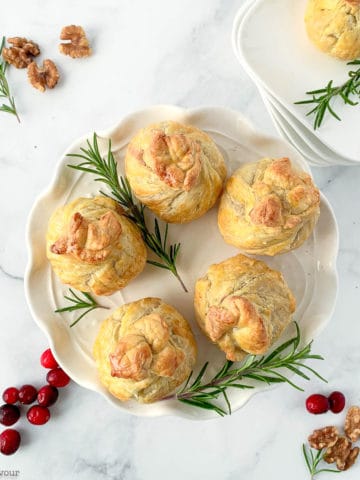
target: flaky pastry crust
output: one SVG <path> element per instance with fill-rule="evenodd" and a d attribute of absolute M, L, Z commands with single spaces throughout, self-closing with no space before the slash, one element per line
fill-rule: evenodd
<path fill-rule="evenodd" d="M 149 403 L 160 399 L 169 394 L 188 377 L 193 368 L 196 358 L 196 344 L 189 325 L 176 309 L 157 298 L 145 298 L 122 306 L 101 324 L 94 346 L 93 351 L 100 379 L 111 394 L 123 401 L 133 398 L 142 403 Z"/>
<path fill-rule="evenodd" d="M 248 354 L 264 354 L 280 336 L 285 328 L 291 321 L 291 316 L 295 309 L 295 300 L 280 272 L 271 269 L 263 262 L 239 254 L 218 264 L 211 265 L 204 276 L 196 282 L 194 303 L 196 318 L 201 328 L 210 340 L 218 345 L 220 349 L 224 351 L 228 360 L 235 361 L 240 361 Z"/>
<path fill-rule="evenodd" d="M 309 237 L 319 216 L 320 208 L 320 193 L 307 173 L 295 170 L 288 158 L 273 159 L 265 158 L 255 163 L 246 165 L 238 169 L 228 180 L 221 198 L 218 216 L 218 223 L 220 231 L 226 242 L 239 248 L 247 253 L 271 256 L 289 251 L 298 247 Z"/>
<path fill-rule="evenodd" d="M 354 60 L 360 56 L 360 0 L 308 0 L 305 18 L 305 22 L 308 35 L 311 41 L 322 51 L 338 58 L 345 60 Z"/>
<path fill-rule="evenodd" d="M 54 271 L 63 283 L 68 284 L 81 291 L 94 293 L 98 295 L 109 295 L 124 287 L 143 270 L 146 262 L 146 249 L 139 230 L 126 218 L 122 209 L 114 200 L 104 197 L 79 198 L 55 211 L 49 222 L 47 236 L 47 255 Z"/>
<path fill-rule="evenodd" d="M 167 222 L 180 223 L 188 222 L 201 216 L 213 206 L 221 192 L 226 175 L 226 169 L 223 157 L 212 139 L 205 133 L 194 127 L 170 121 L 151 125 L 139 131 L 129 144 L 125 158 L 126 174 L 132 189 L 139 200 L 150 208 L 154 213 Z"/>

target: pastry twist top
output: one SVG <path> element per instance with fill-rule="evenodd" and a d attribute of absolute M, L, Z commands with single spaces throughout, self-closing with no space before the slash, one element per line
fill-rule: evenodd
<path fill-rule="evenodd" d="M 222 190 L 222 186 L 226 176 L 226 168 L 223 158 L 216 145 L 208 135 L 194 127 L 180 124 L 176 122 L 169 121 L 149 126 L 139 131 L 129 144 L 125 158 L 126 174 L 135 195 L 157 215 L 165 221 L 179 223 L 187 222 L 198 218 L 213 206 Z"/>
<path fill-rule="evenodd" d="M 141 272 L 145 265 L 147 252 L 139 230 L 124 214 L 123 210 L 114 200 L 104 197 L 80 198 L 56 210 L 50 219 L 47 234 L 47 255 L 54 271 L 60 278 L 62 282 L 86 292 L 90 291 L 98 295 L 109 295 L 122 288 L 132 279 Z"/>
<path fill-rule="evenodd" d="M 226 241 L 250 253 L 254 253 L 272 255 L 296 248 L 309 236 L 319 215 L 320 193 L 307 173 L 294 170 L 288 157 L 274 160 L 266 158 L 256 163 L 246 165 L 237 170 L 230 178 L 226 185 L 219 209 L 219 228 Z"/>
<path fill-rule="evenodd" d="M 201 169 L 201 149 L 199 144 L 191 138 L 182 133 L 166 135 L 163 131 L 156 131 L 151 139 L 149 149 L 143 152 L 142 156 L 139 154 L 139 160 L 144 162 L 144 164 L 162 180 L 171 187 L 188 191 L 198 182 Z"/>
<path fill-rule="evenodd" d="M 113 211 L 109 211 L 102 215 L 99 220 L 95 220 L 91 222 L 87 221 L 81 213 L 75 212 L 70 219 L 68 231 L 53 244 L 50 247 L 51 252 L 58 255 L 67 254 L 72 255 L 79 260 L 89 263 L 96 263 L 104 261 L 111 253 L 112 249 L 117 243 L 122 232 L 121 225 L 116 215 Z M 116 210 L 122 215 L 123 211 L 119 205 Z"/>
<path fill-rule="evenodd" d="M 132 379 L 136 381 L 140 381 L 153 374 L 163 377 L 172 377 L 183 360 L 185 355 L 182 350 L 171 344 L 170 339 L 170 328 L 158 313 L 152 313 L 143 317 L 132 324 L 127 330 L 126 335 L 121 338 L 114 351 L 110 356 L 111 369 L 111 375 L 120 378 Z"/>
<path fill-rule="evenodd" d="M 141 402 L 152 402 L 167 395 L 187 378 L 193 368 L 196 357 L 196 344 L 189 325 L 176 309 L 157 298 L 146 298 L 124 305 L 118 309 L 102 323 L 94 345 L 94 355 L 102 382 L 112 394 L 122 400 L 133 398 Z"/>
<path fill-rule="evenodd" d="M 263 262 L 242 255 L 238 255 L 218 264 L 210 266 L 205 276 L 198 280 L 195 287 L 195 309 L 198 323 L 208 337 L 224 351 L 228 360 L 239 361 L 248 353 L 256 355 L 266 353 L 291 320 L 291 315 L 295 309 L 295 299 L 286 284 L 280 272 L 271 269 Z"/>

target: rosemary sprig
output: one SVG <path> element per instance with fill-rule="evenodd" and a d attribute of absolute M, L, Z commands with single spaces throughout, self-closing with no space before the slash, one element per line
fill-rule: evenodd
<path fill-rule="evenodd" d="M 113 154 L 111 150 L 111 140 L 109 140 L 107 157 L 103 158 L 100 153 L 96 133 L 94 133 L 92 145 L 88 139 L 87 144 L 88 148 L 80 148 L 82 154 L 68 154 L 69 157 L 75 157 L 83 160 L 79 165 L 67 165 L 71 168 L 96 175 L 95 181 L 105 183 L 110 190 L 110 195 L 121 205 L 125 208 L 128 218 L 134 222 L 141 231 L 144 241 L 149 248 L 160 260 L 160 262 L 148 260 L 148 263 L 160 268 L 167 269 L 177 278 L 185 292 L 188 291 L 177 271 L 176 261 L 180 248 L 180 242 L 167 246 L 168 230 L 168 223 L 166 225 L 163 238 L 156 218 L 154 221 L 154 232 L 150 231 L 147 225 L 144 212 L 146 206 L 135 202 L 129 183 L 126 177 L 118 176 L 117 165 Z M 109 195 L 100 190 L 101 195 L 108 196 Z"/>
<path fill-rule="evenodd" d="M 4 103 L 0 105 L 0 111 L 14 115 L 15 115 L 20 124 L 20 119 L 17 112 L 14 98 L 11 94 L 8 82 L 6 76 L 6 72 L 8 65 L 7 61 L 2 60 L 0 63 L 0 98 L 6 98 L 8 102 L 8 105 Z M 0 58 L 5 44 L 5 37 L 3 37 L 0 46 Z"/>
<path fill-rule="evenodd" d="M 302 370 L 309 372 L 326 382 L 315 370 L 302 362 L 311 359 L 324 360 L 320 355 L 311 354 L 312 341 L 302 348 L 299 347 L 301 339 L 299 326 L 294 322 L 296 330 L 295 336 L 281 345 L 268 355 L 259 357 L 253 355 L 248 357 L 240 366 L 234 366 L 233 362 L 227 361 L 212 379 L 204 382 L 204 378 L 208 365 L 207 361 L 194 381 L 190 384 L 193 371 L 189 376 L 185 385 L 179 392 L 169 398 L 175 398 L 181 402 L 196 407 L 214 411 L 221 416 L 231 414 L 231 405 L 227 394 L 228 388 L 249 389 L 255 387 L 248 384 L 246 380 L 255 380 L 269 384 L 276 383 L 287 383 L 295 389 L 304 390 L 285 376 L 286 372 L 280 373 L 284 369 L 306 380 L 311 380 Z M 222 406 L 215 402 L 219 397 L 223 397 L 226 407 Z"/>
<path fill-rule="evenodd" d="M 72 303 L 69 305 L 55 310 L 55 313 L 70 312 L 78 310 L 87 309 L 83 313 L 76 318 L 74 322 L 69 325 L 72 327 L 78 323 L 83 317 L 92 311 L 99 308 L 108 309 L 108 307 L 101 306 L 93 299 L 91 295 L 85 292 L 80 293 L 86 298 L 81 298 L 70 288 L 69 290 L 70 294 L 64 296 L 65 299 Z"/>
<path fill-rule="evenodd" d="M 339 470 L 324 468 L 317 469 L 320 463 L 323 459 L 324 453 L 324 449 L 320 450 L 314 450 L 310 448 L 303 444 L 302 449 L 305 461 L 310 474 L 310 480 L 313 480 L 316 475 L 322 472 L 337 473 L 341 473 L 341 471 Z"/>
<path fill-rule="evenodd" d="M 353 61 L 346 64 L 349 65 L 357 65 L 359 68 L 348 72 L 348 80 L 339 86 L 334 86 L 332 80 L 328 82 L 326 87 L 306 92 L 307 95 L 311 95 L 312 99 L 303 100 L 294 103 L 299 105 L 304 104 L 315 104 L 315 107 L 307 113 L 307 116 L 311 115 L 315 115 L 313 127 L 315 131 L 321 126 L 326 113 L 330 113 L 335 118 L 341 122 L 341 119 L 330 104 L 335 97 L 340 97 L 345 104 L 352 106 L 359 105 L 352 97 L 360 98 L 360 60 L 360 59 Z"/>

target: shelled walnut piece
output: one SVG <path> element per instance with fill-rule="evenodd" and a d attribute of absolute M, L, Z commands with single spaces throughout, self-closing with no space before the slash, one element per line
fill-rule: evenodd
<path fill-rule="evenodd" d="M 59 78 L 59 73 L 57 68 L 54 62 L 48 59 L 45 59 L 41 68 L 34 62 L 30 63 L 28 67 L 28 77 L 29 81 L 33 87 L 43 92 L 47 88 L 51 89 L 55 87 L 58 82 Z"/>
<path fill-rule="evenodd" d="M 308 438 L 309 445 L 316 450 L 326 449 L 322 459 L 327 463 L 336 463 L 337 468 L 341 471 L 349 469 L 355 462 L 360 452 L 360 447 L 353 447 L 352 441 L 354 442 L 358 440 L 360 436 L 360 407 L 352 406 L 347 413 L 344 429 L 346 436 L 340 435 L 338 429 L 334 426 L 329 426 L 315 430 Z"/>
<path fill-rule="evenodd" d="M 81 58 L 86 57 L 91 55 L 92 51 L 87 38 L 84 29 L 80 26 L 71 25 L 63 27 L 60 36 L 60 40 L 68 40 L 71 42 L 65 43 L 60 43 L 59 48 L 60 53 L 70 56 L 73 58 Z"/>
<path fill-rule="evenodd" d="M 356 406 L 352 406 L 348 411 L 346 417 L 344 430 L 347 436 L 351 441 L 356 442 L 360 437 L 360 407 Z"/>
<path fill-rule="evenodd" d="M 357 457 L 359 453 L 359 448 L 357 447 L 352 448 L 352 443 L 344 436 L 339 436 L 336 442 L 333 446 L 327 448 L 323 458 L 326 463 L 336 463 L 337 468 L 340 470 L 346 470 L 354 464 Z"/>
<path fill-rule="evenodd" d="M 324 448 L 331 447 L 336 443 L 339 437 L 339 432 L 337 428 L 333 426 L 329 426 L 321 429 L 314 430 L 314 432 L 308 437 L 308 441 L 311 447 L 315 449 L 320 450 Z"/>
<path fill-rule="evenodd" d="M 32 62 L 34 57 L 38 56 L 40 54 L 40 50 L 37 44 L 32 41 L 22 37 L 12 37 L 7 39 L 7 42 L 12 46 L 8 48 L 6 47 L 3 48 L 2 53 L 3 59 L 8 63 L 14 66 L 19 69 L 25 68 Z"/>

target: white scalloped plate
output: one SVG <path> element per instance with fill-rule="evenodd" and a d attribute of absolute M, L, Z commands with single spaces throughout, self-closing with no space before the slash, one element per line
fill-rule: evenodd
<path fill-rule="evenodd" d="M 29 259 L 25 281 L 26 296 L 32 314 L 36 322 L 46 335 L 57 360 L 74 381 L 105 396 L 112 404 L 125 411 L 139 416 L 157 416 L 172 415 L 194 419 L 206 419 L 216 417 L 215 413 L 186 406 L 175 400 L 162 401 L 148 405 L 141 405 L 134 401 L 123 403 L 110 395 L 100 383 L 92 356 L 92 346 L 99 324 L 110 313 L 105 310 L 97 310 L 85 317 L 74 327 L 70 329 L 69 325 L 74 318 L 71 314 L 55 314 L 54 310 L 64 305 L 63 295 L 67 292 L 67 287 L 61 284 L 51 270 L 46 257 L 45 238 L 48 220 L 55 209 L 79 196 L 90 196 L 98 193 L 99 183 L 92 181 L 92 176 L 70 169 L 66 165 L 74 162 L 65 154 L 78 152 L 90 135 L 74 142 L 60 160 L 49 188 L 36 201 L 29 218 L 27 236 Z M 166 271 L 147 265 L 143 273 L 123 290 L 109 297 L 98 297 L 99 303 L 112 309 L 124 303 L 148 296 L 160 297 L 177 308 L 191 323 L 199 348 L 199 353 L 196 370 L 208 359 L 211 364 L 209 374 L 215 371 L 224 361 L 224 355 L 203 336 L 194 320 L 193 307 L 193 289 L 196 279 L 203 275 L 209 265 L 227 258 L 237 253 L 236 249 L 225 244 L 217 229 L 217 211 L 216 207 L 197 221 L 184 225 L 170 225 L 170 242 L 180 241 L 182 245 L 178 261 L 180 274 L 189 289 L 189 293 L 183 292 L 178 282 Z M 308 166 L 296 150 L 282 140 L 268 137 L 256 132 L 239 113 L 221 108 L 203 108 L 188 110 L 172 106 L 156 106 L 129 115 L 108 131 L 98 132 L 100 149 L 105 154 L 108 138 L 112 139 L 112 148 L 118 163 L 119 171 L 123 174 L 123 159 L 129 139 L 141 128 L 151 123 L 169 119 L 191 124 L 202 129 L 211 135 L 224 155 L 230 173 L 243 163 L 255 161 L 264 156 L 289 156 L 295 164 L 309 172 Z M 282 271 L 297 300 L 297 309 L 295 318 L 300 324 L 304 341 L 308 341 L 319 334 L 331 317 L 334 308 L 337 290 L 336 260 L 338 249 L 338 231 L 333 212 L 326 198 L 322 194 L 320 219 L 312 235 L 302 247 L 293 252 L 270 259 L 264 259 L 269 265 Z M 229 393 L 234 411 L 243 406 L 252 395 L 269 387 L 258 385 L 252 390 L 235 390 Z"/>

